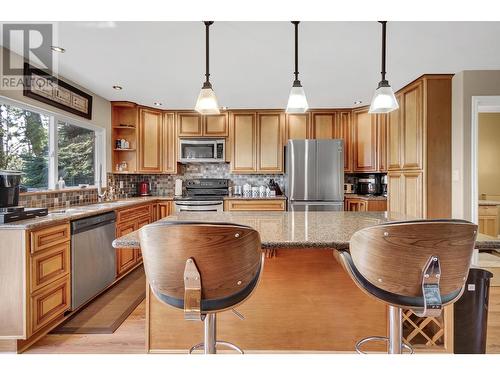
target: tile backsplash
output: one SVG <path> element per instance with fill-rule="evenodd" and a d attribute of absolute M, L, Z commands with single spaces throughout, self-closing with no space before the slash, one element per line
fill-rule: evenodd
<path fill-rule="evenodd" d="M 69 189 L 64 191 L 50 190 L 52 191 L 37 192 L 21 193 L 19 197 L 19 205 L 30 208 L 36 207 L 37 208 L 58 208 L 70 206 L 91 204 L 98 202 L 97 189 L 95 188 L 88 188 L 84 189 Z"/>
<path fill-rule="evenodd" d="M 244 174 L 231 174 L 229 164 L 225 163 L 194 163 L 179 165 L 179 174 L 175 175 L 169 175 L 157 174 L 153 175 L 123 174 L 108 174 L 108 186 L 114 186 L 116 193 L 131 196 L 136 194 L 137 190 L 137 183 L 146 180 L 150 182 L 153 195 L 170 195 L 174 194 L 175 180 L 179 178 L 183 180 L 198 178 L 223 178 L 231 180 L 230 186 L 241 185 L 248 183 L 253 186 L 267 185 L 270 179 L 274 179 L 283 191 L 284 185 L 284 176 L 276 174 L 258 174 L 254 175 Z M 120 188 L 120 181 L 123 181 L 123 188 Z"/>

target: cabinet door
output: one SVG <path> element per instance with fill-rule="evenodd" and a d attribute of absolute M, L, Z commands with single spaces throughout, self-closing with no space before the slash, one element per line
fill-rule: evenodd
<path fill-rule="evenodd" d="M 163 172 L 175 174 L 177 173 L 177 140 L 175 122 L 175 113 L 164 113 L 163 124 Z"/>
<path fill-rule="evenodd" d="M 388 204 L 387 210 L 391 212 L 401 213 L 404 214 L 403 187 L 403 180 L 404 178 L 401 172 L 388 172 L 388 188 L 387 186 L 388 193 L 387 206 Z"/>
<path fill-rule="evenodd" d="M 286 143 L 289 139 L 308 139 L 310 136 L 310 125 L 309 114 L 286 114 L 285 134 L 285 139 Z"/>
<path fill-rule="evenodd" d="M 161 172 L 162 168 L 162 112 L 141 108 L 140 110 L 139 133 L 139 170 L 143 172 Z"/>
<path fill-rule="evenodd" d="M 420 81 L 403 94 L 403 100 L 404 104 L 403 111 L 403 124 L 402 131 L 403 140 L 402 144 L 403 148 L 403 169 L 422 169 L 423 167 L 422 161 L 423 147 L 423 94 L 422 81 Z"/>
<path fill-rule="evenodd" d="M 368 114 L 368 109 L 358 110 L 353 112 L 353 159 L 354 165 L 353 170 L 356 172 L 372 172 L 377 170 L 377 155 L 376 151 L 377 145 L 377 129 L 376 116 Z"/>
<path fill-rule="evenodd" d="M 177 131 L 179 137 L 189 137 L 198 136 L 198 137 L 202 136 L 202 116 L 197 113 L 178 113 L 177 118 Z"/>
<path fill-rule="evenodd" d="M 248 173 L 256 172 L 257 167 L 256 142 L 257 138 L 256 123 L 256 113 L 234 113 L 231 117 L 231 133 L 230 137 L 232 150 L 231 167 L 231 172 Z"/>
<path fill-rule="evenodd" d="M 338 113 L 334 135 L 334 138 L 341 139 L 344 141 L 344 172 L 352 172 L 352 133 L 351 112 L 346 111 L 342 111 Z"/>
<path fill-rule="evenodd" d="M 387 114 L 387 165 L 388 170 L 400 170 L 402 166 L 402 116 L 404 104 L 402 100 L 402 95 L 397 95 L 396 98 L 400 106 L 400 108 Z"/>
<path fill-rule="evenodd" d="M 142 217 L 144 218 L 140 218 L 137 223 L 137 229 L 139 229 L 145 225 L 149 224 L 151 223 L 151 219 L 148 217 Z M 142 261 L 142 253 L 140 249 L 135 249 L 135 263 L 138 263 Z"/>
<path fill-rule="evenodd" d="M 223 114 L 215 115 L 210 115 L 204 116 L 203 125 L 203 135 L 211 137 L 228 137 L 228 117 L 227 112 Z"/>
<path fill-rule="evenodd" d="M 314 139 L 333 139 L 335 135 L 335 130 L 336 112 L 330 113 L 312 113 L 312 131 Z"/>
<path fill-rule="evenodd" d="M 267 173 L 281 173 L 283 170 L 283 145 L 282 141 L 283 115 L 282 113 L 262 113 L 257 115 L 258 155 L 257 171 Z"/>
<path fill-rule="evenodd" d="M 377 117 L 377 167 L 378 171 L 383 172 L 387 171 L 387 114 L 378 114 Z"/>
<path fill-rule="evenodd" d="M 158 220 L 161 219 L 170 215 L 170 202 L 162 202 L 158 204 Z"/>
<path fill-rule="evenodd" d="M 116 257 L 117 266 L 116 271 L 118 276 L 122 275 L 136 264 L 136 253 L 135 249 L 122 248 L 116 250 L 117 258 Z M 117 238 L 137 230 L 137 225 L 136 221 L 131 221 L 131 222 L 119 224 L 117 227 Z"/>
<path fill-rule="evenodd" d="M 425 214 L 423 204 L 423 185 L 422 172 L 404 172 L 404 185 L 403 190 L 404 192 L 405 214 L 417 218 L 424 218 Z"/>

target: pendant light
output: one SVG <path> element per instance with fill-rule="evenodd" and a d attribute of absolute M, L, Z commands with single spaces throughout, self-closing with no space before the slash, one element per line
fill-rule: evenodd
<path fill-rule="evenodd" d="M 195 110 L 200 113 L 206 115 L 216 114 L 220 114 L 218 103 L 215 93 L 209 80 L 209 28 L 215 21 L 204 21 L 206 32 L 206 80 L 203 85 L 199 95 L 195 106 Z"/>
<path fill-rule="evenodd" d="M 307 111 L 308 107 L 308 103 L 306 97 L 305 92 L 298 77 L 299 74 L 298 69 L 298 26 L 301 21 L 291 21 L 294 26 L 295 30 L 295 73 L 294 71 L 295 78 L 290 93 L 286 110 L 286 113 L 303 113 Z"/>
<path fill-rule="evenodd" d="M 379 21 L 382 25 L 382 62 L 381 81 L 380 81 L 372 99 L 369 111 L 369 113 L 386 113 L 391 112 L 398 109 L 399 107 L 397 100 L 391 87 L 385 77 L 386 73 L 386 27 L 387 21 Z"/>

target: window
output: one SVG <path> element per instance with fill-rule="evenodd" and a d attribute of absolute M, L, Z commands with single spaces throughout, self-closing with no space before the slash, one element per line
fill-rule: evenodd
<path fill-rule="evenodd" d="M 104 129 L 57 114 L 38 109 L 0 97 L 0 136 L 1 140 L 0 155 L 0 169 L 23 171 L 22 184 L 27 191 L 35 191 L 55 188 L 59 177 L 63 178 L 67 187 L 76 187 L 80 184 L 95 185 L 96 181 L 102 180 L 103 186 L 105 185 L 105 136 Z"/>
<path fill-rule="evenodd" d="M 58 165 L 58 176 L 64 179 L 66 186 L 76 186 L 83 184 L 93 185 L 95 180 L 95 131 L 76 126 L 66 122 L 59 121 L 57 129 L 58 151 L 57 155 Z"/>
<path fill-rule="evenodd" d="M 0 103 L 0 113 L 2 146 L 0 152 L 0 169 L 15 170 L 24 172 L 22 179 L 22 184 L 30 190 L 48 189 L 49 163 L 49 130 L 50 118 L 43 114 L 2 103 Z"/>

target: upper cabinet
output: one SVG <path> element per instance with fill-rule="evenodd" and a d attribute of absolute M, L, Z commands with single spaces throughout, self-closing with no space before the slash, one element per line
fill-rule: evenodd
<path fill-rule="evenodd" d="M 175 112 L 167 112 L 163 114 L 163 159 L 162 172 L 166 173 L 177 174 L 177 139 L 175 121 Z"/>
<path fill-rule="evenodd" d="M 335 131 L 335 138 L 344 140 L 344 172 L 352 172 L 353 168 L 352 145 L 352 115 L 351 111 L 337 111 L 337 117 Z"/>
<path fill-rule="evenodd" d="M 286 114 L 285 121 L 285 143 L 290 139 L 306 139 L 311 138 L 310 117 L 308 113 L 303 114 Z"/>
<path fill-rule="evenodd" d="M 283 152 L 284 154 L 283 139 L 284 115 L 282 112 L 277 112 L 273 113 L 257 113 L 257 171 L 265 173 L 279 173 L 283 172 Z"/>
<path fill-rule="evenodd" d="M 332 111 L 330 112 L 324 112 L 312 113 L 312 138 L 317 139 L 331 139 L 335 138 L 336 111 Z"/>
<path fill-rule="evenodd" d="M 403 164 L 402 159 L 402 111 L 401 107 L 403 104 L 402 100 L 403 94 L 397 94 L 396 98 L 400 106 L 400 110 L 393 111 L 386 115 L 387 117 L 387 166 L 388 170 L 397 170 L 401 169 Z"/>
<path fill-rule="evenodd" d="M 126 170 L 121 171 L 124 173 L 131 172 L 135 172 L 137 167 L 137 144 L 138 114 L 138 107 L 135 103 L 127 102 L 112 102 L 111 106 L 112 116 L 111 114 L 112 132 L 111 146 L 112 152 L 112 167 L 114 173 L 120 173 L 117 169 L 117 165 L 120 166 L 124 161 L 127 166 Z M 128 148 L 117 147 L 117 141 L 122 140 L 123 139 L 130 143 Z"/>
<path fill-rule="evenodd" d="M 406 89 L 402 96 L 403 121 L 402 122 L 402 143 L 403 151 L 402 155 L 403 159 L 403 170 L 416 169 L 418 170 L 423 168 L 422 160 L 423 148 L 423 81 L 418 81 Z"/>
<path fill-rule="evenodd" d="M 147 173 L 162 173 L 163 144 L 163 115 L 161 111 L 153 110 L 145 108 L 140 108 L 139 113 L 139 167 L 137 171 Z"/>
<path fill-rule="evenodd" d="M 388 118 L 387 114 L 379 114 L 376 116 L 377 126 L 377 156 L 378 170 L 381 172 L 387 172 L 388 168 L 387 167 L 387 126 Z"/>
<path fill-rule="evenodd" d="M 353 172 L 376 172 L 378 169 L 377 154 L 378 156 L 377 131 L 377 116 L 368 113 L 368 108 L 355 109 L 352 114 L 353 118 Z"/>
<path fill-rule="evenodd" d="M 283 139 L 284 119 L 285 117 L 283 112 L 233 112 L 230 116 L 230 138 L 229 142 L 231 146 L 231 171 L 237 173 L 283 173 Z"/>
<path fill-rule="evenodd" d="M 194 112 L 179 112 L 177 115 L 177 131 L 179 137 L 226 137 L 229 135 L 228 126 L 228 113 L 222 113 L 218 115 L 208 115 L 204 116 Z"/>

